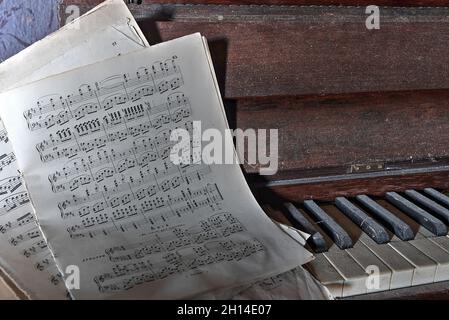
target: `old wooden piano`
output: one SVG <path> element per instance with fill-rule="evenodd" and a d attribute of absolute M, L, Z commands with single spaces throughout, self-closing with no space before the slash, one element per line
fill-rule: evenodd
<path fill-rule="evenodd" d="M 269 0 L 259 1 L 206 0 L 154 1 L 129 1 L 129 6 L 151 43 L 156 43 L 199 31 L 208 38 L 231 128 L 279 128 L 279 172 L 273 176 L 258 176 L 256 167 L 244 165 L 247 178 L 259 201 L 274 218 L 313 233 L 308 245 L 317 258 L 306 267 L 339 298 L 449 298 L 449 239 L 446 234 L 449 223 L 449 123 L 449 6 L 449 2 L 433 0 L 374 1 L 358 0 Z M 366 18 L 365 7 L 370 4 L 380 4 L 380 29 L 368 30 L 365 25 Z M 64 19 L 66 5 L 77 4 L 84 13 L 102 0 L 64 0 L 61 6 L 61 24 Z M 380 286 L 371 290 L 366 286 L 367 268 L 374 265 L 380 276 Z"/>

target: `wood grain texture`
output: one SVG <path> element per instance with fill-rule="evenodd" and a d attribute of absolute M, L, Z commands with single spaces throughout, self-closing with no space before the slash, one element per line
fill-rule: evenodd
<path fill-rule="evenodd" d="M 338 179 L 327 181 L 323 181 L 312 183 L 296 184 L 272 186 L 265 188 L 255 189 L 256 196 L 261 203 L 281 200 L 285 201 L 300 202 L 309 199 L 328 201 L 333 201 L 337 196 L 352 197 L 361 194 L 377 196 L 381 196 L 390 191 L 400 192 L 409 189 L 423 189 L 427 187 L 431 187 L 443 189 L 449 189 L 449 171 L 443 171 L 439 172 L 431 172 L 411 174 L 372 177 L 372 178 L 362 177 L 345 177 L 345 179 Z"/>
<path fill-rule="evenodd" d="M 449 48 L 446 43 L 449 32 L 449 8 L 381 8 L 381 30 L 366 30 L 364 7 L 323 7 L 255 6 L 171 5 L 154 5 L 132 5 L 131 9 L 151 42 L 165 41 L 199 31 L 208 38 L 211 43 L 221 43 L 222 50 L 218 59 L 224 63 L 225 75 L 220 75 L 224 80 L 224 95 L 229 98 L 256 96 L 302 95 L 449 88 Z"/>
<path fill-rule="evenodd" d="M 421 91 L 417 92 L 393 92 L 317 97 L 284 97 L 249 99 L 242 99 L 229 106 L 228 116 L 236 126 L 243 129 L 254 128 L 277 128 L 279 133 L 279 170 L 300 170 L 312 172 L 316 170 L 316 175 L 321 175 L 320 168 L 336 168 L 329 170 L 325 174 L 338 174 L 347 173 L 352 164 L 375 163 L 385 163 L 388 169 L 399 169 L 409 167 L 422 161 L 427 161 L 429 165 L 449 156 L 449 91 Z M 246 165 L 246 172 L 256 172 L 259 167 Z M 231 108 L 237 108 L 234 116 Z M 237 121 L 232 120 L 233 115 Z"/>
<path fill-rule="evenodd" d="M 334 5 L 357 6 L 371 5 L 388 6 L 422 6 L 426 7 L 443 6 L 449 6 L 449 0 L 154 0 L 123 0 L 127 3 L 132 4 L 140 3 L 144 5 L 153 4 L 207 4 L 230 5 Z M 104 0 L 62 0 L 66 3 L 74 3 L 88 5 L 94 5 L 102 2 Z"/>

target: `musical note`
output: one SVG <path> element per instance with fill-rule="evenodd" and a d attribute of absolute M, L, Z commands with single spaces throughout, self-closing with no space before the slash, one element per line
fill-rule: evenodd
<path fill-rule="evenodd" d="M 52 98 L 49 99 L 48 103 L 43 104 L 39 101 L 36 107 L 28 109 L 24 112 L 24 116 L 27 121 L 46 114 L 63 109 L 69 109 L 69 107 L 89 100 L 98 99 L 108 94 L 113 94 L 119 92 L 124 89 L 129 89 L 142 84 L 150 83 L 154 83 L 154 81 L 175 75 L 180 73 L 180 70 L 172 58 L 169 63 L 163 64 L 158 67 L 154 65 L 152 67 L 152 71 L 147 74 L 151 77 L 143 79 L 138 75 L 133 79 L 126 79 L 120 83 L 114 85 L 110 87 L 100 87 L 96 90 L 91 89 L 88 85 L 88 92 L 84 93 L 81 89 L 76 95 L 69 95 L 65 98 L 61 96 L 56 101 Z M 161 81 L 155 86 L 160 94 L 170 89 L 175 90 L 179 88 L 183 82 L 182 77 L 175 77 L 174 79 Z M 117 100 L 121 103 L 126 102 L 124 97 L 116 98 L 112 97 L 112 101 L 108 98 L 104 99 L 102 103 L 98 103 L 100 108 L 111 108 L 112 103 Z M 28 122 L 30 130 L 33 129 L 37 129 L 31 124 L 37 122 Z M 145 96 L 144 93 L 149 93 L 144 91 L 141 96 L 141 97 Z M 133 94 L 133 99 L 136 99 L 137 95 Z"/>
<path fill-rule="evenodd" d="M 20 192 L 11 195 L 1 200 L 0 201 L 0 216 L 11 211 L 16 209 L 28 203 L 29 203 L 29 198 L 27 192 Z"/>
<path fill-rule="evenodd" d="M 197 70 L 199 75 L 184 75 L 195 68 L 185 65 L 191 58 L 172 58 L 160 61 L 142 60 L 138 62 L 127 61 L 115 72 L 92 65 L 92 72 L 56 75 L 62 82 L 41 84 L 44 92 L 29 92 L 23 97 L 19 115 L 5 112 L 11 122 L 6 124 L 11 130 L 10 139 L 14 142 L 23 134 L 23 144 L 18 146 L 19 161 L 36 208 L 37 221 L 30 215 L 19 214 L 18 208 L 30 201 L 26 193 L 20 194 L 22 182 L 18 179 L 0 181 L 0 213 L 9 211 L 17 214 L 0 220 L 0 234 L 25 257 L 29 258 L 36 272 L 44 271 L 50 282 L 61 283 L 64 279 L 51 264 L 53 255 L 61 270 L 73 262 L 83 268 L 82 287 L 80 291 L 72 291 L 73 296 L 107 298 L 116 293 L 147 283 L 165 280 L 169 285 L 178 280 L 200 283 L 200 274 L 224 269 L 219 264 L 234 266 L 240 261 L 264 263 L 271 257 L 262 253 L 272 244 L 267 241 L 260 242 L 258 232 L 278 230 L 267 226 L 267 220 L 260 217 L 254 200 L 244 202 L 251 196 L 237 167 L 230 168 L 228 177 L 217 165 L 205 165 L 190 151 L 191 164 L 175 164 L 171 157 L 180 141 L 172 141 L 174 130 L 183 129 L 190 133 L 190 143 L 197 147 L 203 146 L 193 134 L 197 120 L 201 120 L 203 128 L 227 129 L 218 94 L 209 92 L 215 83 L 202 83 L 211 77 L 206 64 Z M 48 234 L 40 238 L 39 229 Z M 274 244 L 283 243 L 281 236 Z M 49 257 L 48 248 L 55 250 Z M 254 219 L 258 225 L 248 225 Z M 138 293 L 144 290 L 131 290 Z"/>
<path fill-rule="evenodd" d="M 138 200 L 143 199 L 143 193 L 149 195 L 153 195 L 152 189 L 154 185 L 158 191 L 161 191 L 160 187 L 168 183 L 171 184 L 171 188 L 174 189 L 185 183 L 188 185 L 198 181 L 202 181 L 211 171 L 209 166 L 202 166 L 199 168 L 195 168 L 198 166 L 190 166 L 180 170 L 176 167 L 172 166 L 163 171 L 153 174 L 148 174 L 138 179 L 127 178 L 120 181 L 115 181 L 112 188 L 101 188 L 95 187 L 93 191 L 86 189 L 85 196 L 78 197 L 73 195 L 71 199 L 58 203 L 58 207 L 61 213 L 61 217 L 65 218 L 77 215 L 72 212 L 68 213 L 66 210 L 70 208 L 89 203 L 99 199 L 110 199 L 112 196 L 128 190 L 132 191 L 137 188 L 147 185 L 146 188 L 142 188 L 138 191 L 134 193 Z M 166 179 L 161 182 L 158 183 L 159 179 Z"/>
<path fill-rule="evenodd" d="M 31 229 L 25 232 L 18 235 L 14 236 L 9 239 L 9 243 L 14 246 L 16 246 L 24 242 L 41 237 L 41 234 L 37 226 L 36 226 Z"/>
<path fill-rule="evenodd" d="M 22 186 L 22 180 L 20 176 L 12 176 L 14 177 L 10 177 L 0 180 L 0 195 L 3 195 L 15 192 L 18 188 Z"/>
<path fill-rule="evenodd" d="M 7 133 L 5 129 L 1 129 L 3 130 L 0 130 L 0 142 L 8 143 L 9 141 L 9 139 Z"/>
<path fill-rule="evenodd" d="M 8 166 L 16 160 L 15 154 L 11 152 L 12 153 L 5 154 L 1 154 L 0 157 L 0 172 L 6 167 Z"/>
<path fill-rule="evenodd" d="M 76 238 L 88 236 L 92 238 L 101 235 L 106 236 L 116 232 L 124 232 L 129 230 L 129 228 L 138 229 L 163 222 L 165 223 L 174 218 L 180 218 L 185 215 L 192 213 L 201 208 L 208 206 L 217 211 L 215 204 L 223 199 L 216 185 L 207 185 L 204 187 L 193 190 L 187 189 L 187 193 L 182 192 L 176 197 L 169 196 L 165 199 L 159 198 L 155 198 L 150 201 L 144 201 L 139 204 L 129 204 L 114 210 L 110 213 L 106 212 L 84 218 L 77 224 L 69 226 L 67 230 L 72 238 Z M 101 201 L 98 206 L 100 212 L 109 207 L 108 203 Z M 143 216 L 141 218 L 135 219 L 131 222 L 120 222 L 138 215 Z M 153 213 L 154 210 L 170 207 L 170 210 L 159 213 Z M 102 224 L 114 225 L 112 226 L 97 228 Z M 183 205 L 183 200 L 188 203 Z M 180 203 L 182 206 L 175 206 Z M 150 213 L 149 217 L 145 213 Z M 91 211 L 89 206 L 87 210 Z M 88 230 L 94 227 L 94 230 Z"/>
<path fill-rule="evenodd" d="M 238 261 L 264 250 L 263 245 L 256 239 L 248 239 L 244 240 L 234 240 L 214 241 L 208 242 L 202 245 L 192 246 L 177 250 L 176 253 L 154 252 L 151 255 L 157 255 L 156 259 L 139 260 L 135 262 L 113 265 L 111 272 L 105 273 L 95 276 L 94 280 L 97 285 L 100 292 L 111 292 L 124 290 L 128 290 L 139 284 L 163 279 L 170 275 L 196 269 L 203 266 L 215 264 L 225 260 L 228 261 Z"/>

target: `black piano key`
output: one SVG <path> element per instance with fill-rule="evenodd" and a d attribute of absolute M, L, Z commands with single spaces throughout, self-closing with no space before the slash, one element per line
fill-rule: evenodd
<path fill-rule="evenodd" d="M 414 233 L 411 227 L 392 213 L 380 205 L 369 197 L 365 195 L 359 195 L 355 197 L 363 206 L 370 210 L 371 213 L 380 220 L 392 230 L 397 237 L 404 241 L 410 240 L 414 238 Z"/>
<path fill-rule="evenodd" d="M 397 207 L 416 221 L 421 225 L 437 236 L 442 236 L 446 235 L 448 230 L 446 226 L 443 222 L 398 194 L 395 192 L 387 192 L 386 195 L 386 199 Z"/>
<path fill-rule="evenodd" d="M 308 200 L 304 202 L 304 206 L 314 217 L 317 221 L 320 226 L 327 231 L 334 242 L 340 249 L 345 249 L 352 248 L 353 244 L 352 240 L 346 231 L 322 209 L 312 200 Z"/>
<path fill-rule="evenodd" d="M 436 215 L 442 220 L 447 223 L 449 223 L 449 210 L 446 208 L 442 206 L 418 192 L 414 190 L 407 190 L 406 189 L 405 194 L 415 202 L 429 210 Z"/>
<path fill-rule="evenodd" d="M 437 201 L 443 204 L 444 205 L 449 206 L 449 197 L 446 195 L 432 188 L 425 188 L 423 192 L 430 196 Z"/>
<path fill-rule="evenodd" d="M 336 206 L 351 220 L 362 230 L 376 242 L 376 243 L 381 244 L 389 242 L 390 238 L 387 231 L 378 223 L 364 212 L 357 207 L 344 197 L 336 197 L 335 202 Z"/>
<path fill-rule="evenodd" d="M 291 203 L 284 203 L 285 208 L 287 209 L 294 223 L 294 227 L 307 233 L 311 236 L 306 240 L 311 246 L 315 252 L 319 253 L 327 251 L 327 246 L 324 238 L 306 217 Z"/>

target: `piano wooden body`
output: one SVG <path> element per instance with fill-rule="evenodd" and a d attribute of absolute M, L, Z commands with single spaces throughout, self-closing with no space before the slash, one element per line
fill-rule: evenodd
<path fill-rule="evenodd" d="M 380 30 L 368 30 L 365 25 L 367 1 L 340 0 L 316 1 L 309 0 L 297 1 L 268 0 L 264 1 L 197 0 L 172 2 L 164 0 L 159 3 L 143 0 L 141 4 L 129 4 L 130 8 L 152 44 L 200 31 L 208 39 L 231 128 L 273 128 L 279 130 L 279 171 L 274 176 L 259 176 L 257 166 L 243 165 L 247 178 L 259 202 L 272 208 L 271 213 L 278 220 L 301 228 L 301 216 L 315 228 L 327 245 L 308 268 L 339 298 L 447 298 L 449 291 L 449 240 L 444 229 L 449 223 L 445 216 L 449 209 L 445 191 L 449 189 L 449 52 L 447 44 L 449 8 L 441 7 L 449 4 L 443 1 L 425 1 L 425 8 L 420 1 L 401 1 L 402 7 L 393 7 L 397 2 L 384 0 L 380 3 Z M 66 16 L 65 7 L 76 3 L 84 13 L 102 1 L 90 0 L 65 0 L 61 6 L 61 20 Z M 380 276 L 380 287 L 371 289 L 366 287 L 367 267 L 376 265 Z M 403 235 L 394 227 L 403 222 L 410 227 Z M 380 245 L 373 240 L 380 232 L 383 237 Z M 343 233 L 350 244 L 345 248 L 345 242 L 339 238 Z M 423 211 L 441 222 L 444 227 L 426 216 Z M 336 232 L 329 220 L 340 227 Z M 377 227 L 374 235 L 368 230 Z"/>

